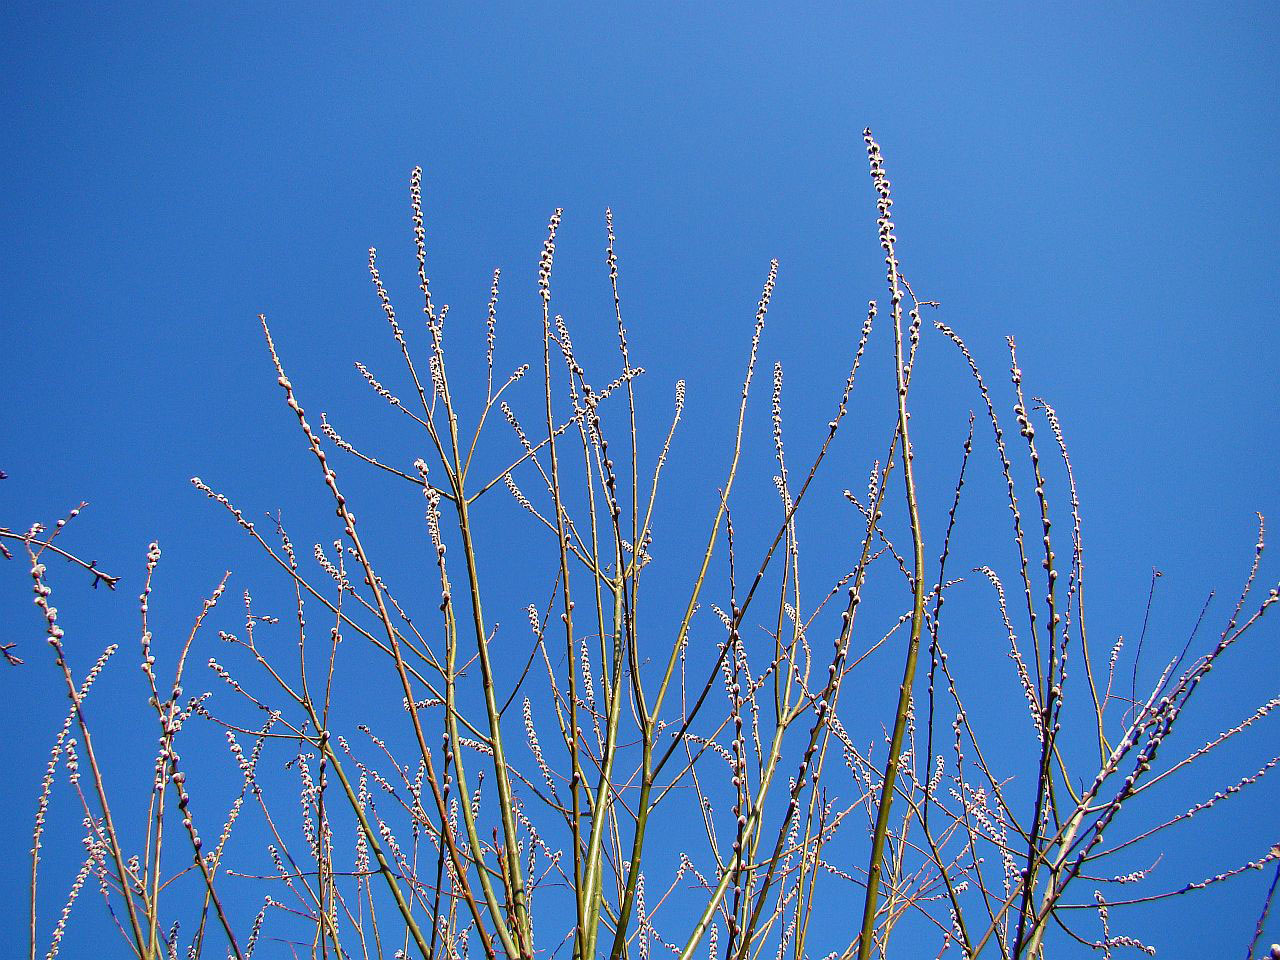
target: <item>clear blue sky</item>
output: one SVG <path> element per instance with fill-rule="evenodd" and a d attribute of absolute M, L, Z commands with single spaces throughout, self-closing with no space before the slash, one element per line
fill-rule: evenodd
<path fill-rule="evenodd" d="M 179 626 L 227 565 L 253 570 L 243 543 L 186 482 L 200 473 L 256 512 L 318 500 L 313 476 L 264 361 L 254 317 L 266 311 L 310 406 L 338 411 L 360 394 L 351 359 L 391 360 L 364 270 L 367 247 L 378 245 L 407 314 L 414 283 L 405 186 L 410 168 L 424 166 L 434 284 L 460 317 L 481 317 L 493 266 L 508 272 L 508 330 L 531 323 L 536 259 L 549 211 L 564 206 L 565 291 L 600 290 L 603 208 L 615 209 L 633 342 L 662 406 L 676 375 L 689 378 L 693 416 L 677 474 L 715 488 L 698 466 L 701 448 L 724 450 L 710 423 L 727 408 L 768 258 L 783 264 L 766 358 L 786 363 L 792 417 L 823 423 L 853 323 L 882 288 L 861 131 L 870 124 L 885 148 L 907 273 L 1001 380 L 1004 334 L 1016 336 L 1030 386 L 1055 402 L 1070 434 L 1086 517 L 1095 631 L 1105 638 L 1137 632 L 1152 566 L 1164 570 L 1158 620 L 1181 638 L 1209 588 L 1231 593 L 1249 562 L 1257 510 L 1279 519 L 1277 267 L 1280 263 L 1279 8 L 1274 4 L 649 4 L 611 12 L 592 5 L 376 5 L 358 14 L 342 4 L 6 5 L 3 11 L 0 316 L 0 522 L 17 528 L 92 500 L 72 542 L 128 581 L 116 596 L 96 595 L 59 570 L 60 606 L 89 633 L 79 661 L 113 637 L 125 644 L 120 690 L 132 689 L 136 584 L 148 540 L 165 545 L 167 616 Z M 19 818 L 0 843 L 0 899 L 20 903 L 31 801 L 62 709 L 21 564 L 0 565 L 0 634 L 21 644 L 27 667 L 0 671 L 1 810 Z M 1212 954 L 1220 922 L 1233 952 L 1263 895 L 1260 875 L 1215 898 L 1181 904 L 1156 935 L 1166 957 Z M 976 401 L 948 344 L 929 337 L 937 378 L 919 385 L 921 433 L 942 443 L 938 478 L 954 471 L 957 422 Z M 1221 678 L 1226 705 L 1244 709 L 1280 680 L 1273 628 L 1252 666 Z M 1211 825 L 1198 862 L 1211 873 L 1258 849 Z M 1249 810 L 1265 836 L 1278 826 L 1263 789 Z M 17 926 L 0 921 L 0 954 L 26 943 Z M 842 485 L 860 487 L 864 463 L 851 459 Z M 767 470 L 767 423 L 756 432 L 760 470 Z M 979 434 L 983 470 L 994 467 L 988 435 Z M 992 497 L 991 523 L 1007 522 Z"/>

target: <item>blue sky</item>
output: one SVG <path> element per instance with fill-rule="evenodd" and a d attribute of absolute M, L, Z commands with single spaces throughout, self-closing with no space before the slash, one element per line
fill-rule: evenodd
<path fill-rule="evenodd" d="M 465 13 L 434 5 L 186 5 L 167 9 L 121 3 L 95 7 L 6 5 L 0 224 L 7 256 L 0 265 L 0 470 L 0 522 L 18 528 L 91 500 L 72 541 L 128 581 L 116 596 L 90 595 L 74 577 L 60 574 L 60 606 L 93 635 L 80 659 L 115 637 L 133 657 L 136 584 L 148 540 L 165 546 L 167 612 L 176 628 L 228 566 L 253 572 L 256 560 L 186 479 L 204 475 L 257 512 L 319 502 L 313 474 L 265 362 L 255 317 L 267 312 L 305 403 L 379 425 L 349 362 L 392 360 L 363 260 L 375 244 L 407 314 L 414 281 L 406 196 L 410 168 L 423 166 L 434 285 L 459 317 L 482 318 L 492 268 L 505 268 L 513 343 L 532 328 L 537 254 L 550 210 L 564 206 L 562 291 L 588 324 L 603 295 L 603 208 L 615 210 L 633 345 L 662 411 L 676 376 L 689 379 L 691 419 L 672 477 L 699 491 L 689 507 L 703 517 L 718 481 L 699 467 L 725 447 L 715 424 L 731 406 L 755 300 L 771 256 L 782 262 L 765 358 L 784 362 L 799 444 L 824 422 L 854 326 L 882 279 L 860 130 L 873 126 L 890 166 L 904 269 L 1001 381 L 1004 335 L 1015 336 L 1029 384 L 1056 404 L 1068 431 L 1085 511 L 1095 632 L 1106 638 L 1137 632 L 1152 567 L 1163 570 L 1154 622 L 1183 637 L 1208 589 L 1232 593 L 1248 566 L 1257 512 L 1280 514 L 1276 445 L 1280 155 L 1276 116 L 1280 20 L 1275 4 L 716 4 L 627 7 L 475 5 Z M 3 640 L 19 640 L 28 666 L 0 672 L 5 738 L 0 806 L 25 821 L 61 710 L 20 564 L 0 566 Z M 978 401 L 945 340 L 925 338 L 934 376 L 912 386 L 922 439 L 937 442 L 935 520 L 945 509 L 965 414 Z M 1229 921 L 1232 950 L 1262 901 L 1261 875 L 1168 915 L 1160 946 L 1174 957 L 1217 943 L 1214 924 Z M 1275 627 L 1246 664 L 1214 677 L 1228 717 L 1276 691 Z M 1235 812 L 1200 832 L 1203 873 L 1239 862 Z M 24 826 L 0 840 L 0 889 L 23 895 Z M 867 464 L 851 451 L 832 487 L 860 487 Z M 757 419 L 755 467 L 768 472 L 768 419 Z M 1254 797 L 1253 824 L 1274 839 L 1275 815 Z M 991 524 L 1006 524 L 997 498 L 978 492 Z M 988 474 L 996 468 L 987 434 L 976 453 Z"/>

